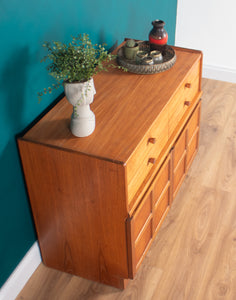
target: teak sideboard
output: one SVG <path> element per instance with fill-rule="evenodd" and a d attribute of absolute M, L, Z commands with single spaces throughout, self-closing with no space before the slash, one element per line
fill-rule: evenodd
<path fill-rule="evenodd" d="M 18 140 L 19 149 L 43 261 L 46 266 L 120 288 L 125 288 L 128 279 L 133 279 L 157 232 L 166 216 L 198 149 L 201 97 L 202 52 L 174 47 L 177 59 L 175 65 L 167 71 L 151 75 L 139 75 L 115 69 L 97 74 L 94 78 L 97 93 L 91 107 L 96 117 L 96 129 L 90 137 L 78 138 L 72 135 L 69 128 L 72 107 L 64 97 Z"/>

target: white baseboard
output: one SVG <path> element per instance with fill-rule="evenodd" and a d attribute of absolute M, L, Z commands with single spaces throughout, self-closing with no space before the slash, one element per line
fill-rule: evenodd
<path fill-rule="evenodd" d="M 213 79 L 217 80 L 230 82 L 232 83 L 236 83 L 236 70 L 232 69 L 213 66 L 203 64 L 203 77 L 206 78 Z"/>
<path fill-rule="evenodd" d="M 14 300 L 20 292 L 33 273 L 42 261 L 39 248 L 38 242 L 35 242 L 18 265 L 14 271 L 8 279 L 4 284 L 0 290 L 0 300 Z"/>

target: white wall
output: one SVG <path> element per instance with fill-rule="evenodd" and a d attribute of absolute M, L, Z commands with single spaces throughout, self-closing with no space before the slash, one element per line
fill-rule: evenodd
<path fill-rule="evenodd" d="M 176 37 L 175 44 L 177 46 L 196 49 L 203 51 L 203 77 L 233 82 L 236 83 L 236 0 L 178 0 L 177 11 Z"/>

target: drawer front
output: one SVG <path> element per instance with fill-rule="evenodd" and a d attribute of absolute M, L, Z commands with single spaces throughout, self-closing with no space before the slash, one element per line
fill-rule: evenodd
<path fill-rule="evenodd" d="M 195 103 L 198 99 L 195 97 L 199 91 L 200 71 L 200 61 L 198 61 L 192 68 L 179 88 L 169 103 L 169 137 L 173 133 L 177 125 L 180 121 L 186 112 L 192 108 L 195 104 Z"/>
<path fill-rule="evenodd" d="M 133 277 L 142 261 L 150 245 L 166 214 L 169 209 L 169 206 L 171 202 L 171 157 L 170 154 L 161 167 L 152 183 L 149 188 L 146 194 L 141 201 L 138 207 L 131 218 L 127 230 L 129 231 L 127 235 L 131 239 L 129 240 L 131 252 L 132 267 L 131 277 Z"/>
<path fill-rule="evenodd" d="M 147 133 L 130 158 L 127 163 L 127 177 L 128 199 L 129 204 L 139 187 L 142 183 L 152 168 L 159 155 L 164 147 L 168 141 L 168 110 L 164 109 L 155 122 L 151 129 Z"/>

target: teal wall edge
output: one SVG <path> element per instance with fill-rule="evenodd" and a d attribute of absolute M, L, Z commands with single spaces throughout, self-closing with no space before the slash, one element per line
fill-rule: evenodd
<path fill-rule="evenodd" d="M 148 1 L 134 0 L 102 0 L 98 1 L 92 0 L 81 1 L 69 0 L 65 1 L 59 0 L 43 0 L 35 2 L 30 0 L 13 1 L 0 0 L 0 28 L 1 44 L 0 67 L 0 195 L 0 286 L 2 286 L 37 238 L 35 232 L 30 207 L 28 200 L 16 142 L 16 135 L 27 127 L 31 122 L 63 92 L 62 88 L 50 95 L 44 96 L 39 104 L 37 98 L 37 93 L 54 82 L 47 73 L 44 63 L 39 62 L 45 54 L 42 44 L 46 41 L 58 40 L 65 42 L 70 41 L 70 36 L 85 32 L 89 34 L 93 42 L 106 42 L 108 49 L 116 43 L 121 43 L 125 37 L 147 40 L 148 34 L 152 27 L 151 22 L 156 19 L 163 19 L 166 23 L 166 29 L 169 35 L 168 44 L 174 44 L 175 38 L 176 12 L 177 0 L 152 0 Z"/>

